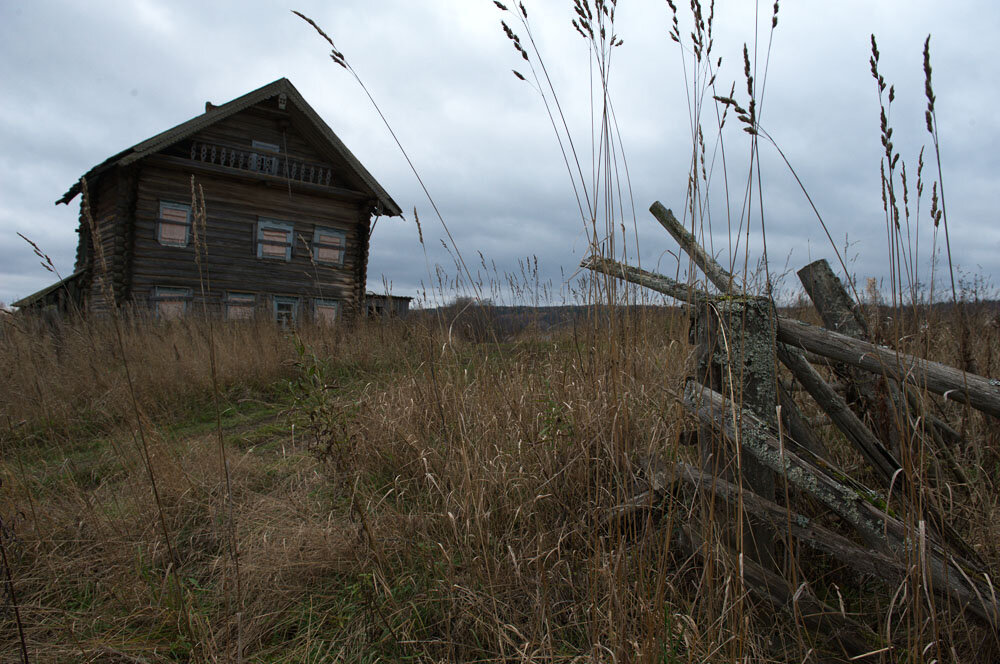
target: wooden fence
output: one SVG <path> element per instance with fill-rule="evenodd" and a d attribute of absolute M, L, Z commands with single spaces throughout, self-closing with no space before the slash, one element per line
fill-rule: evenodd
<path fill-rule="evenodd" d="M 700 468 L 686 463 L 658 464 L 653 487 L 659 492 L 683 483 L 730 507 L 728 546 L 742 555 L 742 577 L 755 596 L 810 617 L 805 623 L 832 635 L 849 655 L 857 656 L 882 646 L 879 635 L 813 596 L 807 585 L 790 584 L 775 558 L 775 542 L 785 535 L 831 557 L 860 574 L 872 575 L 896 584 L 912 573 L 915 549 L 931 591 L 996 631 L 1000 625 L 1000 605 L 986 565 L 929 500 L 920 500 L 928 488 L 909 485 L 899 460 L 901 428 L 886 419 L 886 413 L 918 423 L 961 480 L 961 470 L 947 452 L 961 436 L 944 422 L 923 410 L 915 390 L 927 390 L 1000 419 L 1000 382 L 870 343 L 865 319 L 825 261 L 817 261 L 797 273 L 826 326 L 820 327 L 778 315 L 772 300 L 743 293 L 733 276 L 715 261 L 659 201 L 649 210 L 721 293 L 716 296 L 661 275 L 595 256 L 583 260 L 582 267 L 649 288 L 688 303 L 692 312 L 692 338 L 697 350 L 697 368 L 679 399 L 700 424 Z M 872 468 L 880 486 L 871 491 L 834 467 L 826 449 L 775 374 L 779 361 Z M 805 516 L 794 503 L 806 496 L 836 515 L 866 544 L 861 545 Z M 826 381 L 810 360 L 829 365 L 850 389 L 850 402 Z M 777 485 L 792 488 L 791 503 L 780 506 L 774 496 Z M 888 510 L 887 495 L 909 496 L 892 504 L 904 514 Z M 636 497 L 636 508 L 649 497 Z M 865 421 L 877 423 L 875 432 Z"/>

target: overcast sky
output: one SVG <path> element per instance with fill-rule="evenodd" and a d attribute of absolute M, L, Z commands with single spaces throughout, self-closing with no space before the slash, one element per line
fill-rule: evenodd
<path fill-rule="evenodd" d="M 541 281 L 551 283 L 551 303 L 558 303 L 588 246 L 569 175 L 539 93 L 511 73 L 512 67 L 527 72 L 500 28 L 500 13 L 489 0 L 306 0 L 297 3 L 154 0 L 63 2 L 4 0 L 0 5 L 0 170 L 0 301 L 9 303 L 52 282 L 18 232 L 38 243 L 65 277 L 73 270 L 78 204 L 53 205 L 79 176 L 110 155 L 203 112 L 205 100 L 220 104 L 285 75 L 405 210 L 407 219 L 380 219 L 372 241 L 368 288 L 379 291 L 384 280 L 396 294 L 417 295 L 436 278 L 438 264 L 452 278 L 458 273 L 441 240 L 446 236 L 401 153 L 357 83 L 327 57 L 327 45 L 289 10 L 298 8 L 325 28 L 365 82 L 415 164 L 473 273 L 483 260 L 501 281 L 537 260 Z M 879 182 L 880 145 L 878 96 L 869 69 L 871 32 L 878 38 L 883 75 L 897 87 L 891 118 L 895 144 L 910 173 L 912 198 L 919 147 L 930 140 L 924 126 L 922 42 L 930 34 L 953 260 L 967 273 L 992 278 L 1000 269 L 1000 229 L 995 198 L 1000 162 L 1000 115 L 996 111 L 1000 66 L 993 43 L 1000 33 L 1000 9 L 992 2 L 782 2 L 762 102 L 762 122 L 797 171 L 857 277 L 887 277 L 887 239 Z M 674 275 L 676 247 L 646 210 L 657 199 L 682 216 L 691 149 L 688 97 L 679 47 L 668 38 L 671 15 L 660 0 L 620 0 L 616 29 L 625 44 L 614 51 L 610 88 L 636 209 L 626 211 L 627 233 L 637 233 L 641 263 Z M 590 174 L 590 73 L 586 44 L 571 27 L 571 0 L 525 2 L 535 37 L 580 151 L 583 171 Z M 771 271 L 779 273 L 833 253 L 807 201 L 772 146 L 761 146 L 761 178 Z M 754 2 L 718 2 L 714 49 L 723 60 L 717 86 L 727 91 L 734 80 L 745 102 L 742 50 L 745 41 L 754 53 Z M 732 215 L 738 222 L 751 144 L 730 119 L 725 141 Z M 713 248 L 725 258 L 729 247 L 720 152 L 713 177 Z M 927 188 L 921 210 L 920 280 L 930 277 L 929 179 L 936 166 L 932 151 L 925 154 Z M 760 2 L 758 77 L 761 81 L 772 4 Z M 704 114 L 709 159 L 715 150 L 714 109 Z M 759 211 L 754 210 L 751 248 L 760 247 Z M 426 258 L 412 218 L 416 206 L 423 226 Z M 687 4 L 678 1 L 686 34 Z"/>

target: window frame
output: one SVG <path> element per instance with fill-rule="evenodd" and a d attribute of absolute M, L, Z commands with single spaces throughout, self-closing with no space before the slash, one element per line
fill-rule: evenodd
<path fill-rule="evenodd" d="M 273 320 L 282 327 L 286 327 L 289 325 L 279 317 L 279 304 L 292 304 L 292 308 L 291 327 L 295 327 L 299 323 L 300 307 L 300 298 L 296 296 L 284 296 L 276 295 L 272 297 L 272 312 Z"/>
<path fill-rule="evenodd" d="M 227 291 L 225 296 L 224 307 L 225 319 L 228 321 L 235 321 L 251 319 L 255 316 L 257 307 L 257 297 L 255 293 L 249 292 Z M 244 307 L 249 305 L 250 311 L 250 316 L 246 317 L 234 317 L 232 313 L 233 307 Z M 241 301 L 241 298 L 246 298 Z"/>
<path fill-rule="evenodd" d="M 313 319 L 315 323 L 323 325 L 334 325 L 340 322 L 342 314 L 342 302 L 338 300 L 330 298 L 313 298 Z M 318 315 L 318 310 L 321 307 L 332 307 L 335 311 L 333 321 L 328 321 Z"/>
<path fill-rule="evenodd" d="M 256 140 L 252 140 L 251 145 L 252 151 L 249 157 L 249 170 L 269 175 L 277 175 L 279 168 L 279 161 L 281 150 L 279 145 Z M 258 151 L 262 153 L 258 155 Z"/>
<path fill-rule="evenodd" d="M 331 227 L 321 226 L 315 226 L 313 236 L 313 243 L 311 248 L 313 257 L 317 264 L 336 266 L 343 267 L 345 263 L 347 244 L 345 231 Z M 334 235 L 339 237 L 341 243 L 339 247 L 340 251 L 340 256 L 339 261 L 328 261 L 320 259 L 320 248 L 336 248 L 337 245 L 321 242 L 320 239 L 321 234 Z"/>
<path fill-rule="evenodd" d="M 155 230 L 156 238 L 157 243 L 162 246 L 173 247 L 186 247 L 190 244 L 192 220 L 192 210 L 189 204 L 176 203 L 171 201 L 160 200 L 159 204 Z M 185 230 L 185 238 L 183 243 L 172 241 L 165 241 L 161 234 L 161 230 L 164 224 L 176 226 L 183 226 Z M 186 212 L 186 222 L 181 222 L 165 219 L 163 216 L 163 209 L 180 210 Z"/>
<path fill-rule="evenodd" d="M 159 320 L 172 320 L 172 318 L 165 317 L 160 305 L 161 302 L 174 302 L 179 301 L 183 303 L 183 308 L 177 318 L 185 316 L 188 312 L 189 308 L 189 304 L 192 298 L 192 289 L 190 288 L 171 286 L 154 286 L 150 299 L 154 306 L 153 311 L 155 318 Z"/>
<path fill-rule="evenodd" d="M 292 249 L 294 242 L 294 223 L 270 218 L 259 217 L 256 225 L 255 234 L 255 251 L 257 259 L 290 262 L 292 257 Z M 262 230 L 283 230 L 286 234 L 286 242 L 280 243 L 270 240 L 263 239 L 262 234 Z M 276 246 L 285 246 L 285 254 L 284 258 L 272 255 L 265 255 L 263 249 L 265 244 Z"/>
<path fill-rule="evenodd" d="M 281 149 L 279 145 L 253 139 L 251 142 L 252 149 L 275 153 L 280 153 Z"/>

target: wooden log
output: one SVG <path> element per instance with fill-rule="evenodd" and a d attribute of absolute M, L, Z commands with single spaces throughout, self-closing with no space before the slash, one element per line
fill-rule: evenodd
<path fill-rule="evenodd" d="M 690 524 L 683 524 L 680 529 L 683 535 L 679 543 L 689 556 L 694 555 L 706 560 L 711 556 L 715 558 L 721 553 L 730 569 L 738 569 L 745 588 L 755 597 L 766 602 L 777 611 L 788 610 L 812 632 L 829 636 L 851 660 L 877 649 L 870 644 L 878 643 L 879 638 L 872 630 L 819 599 L 804 582 L 793 588 L 782 576 L 768 570 L 751 560 L 741 557 L 729 547 L 721 550 L 707 544 Z M 831 662 L 813 652 L 810 661 L 815 657 L 817 662 Z M 841 662 L 846 661 L 839 657 L 834 661 Z"/>
<path fill-rule="evenodd" d="M 878 473 L 884 486 L 888 487 L 900 465 L 893 455 L 850 409 L 845 400 L 830 387 L 819 374 L 800 354 L 793 352 L 783 344 L 779 344 L 777 349 L 778 357 L 830 418 L 868 462 Z"/>
<path fill-rule="evenodd" d="M 659 222 L 672 236 L 718 289 L 724 293 L 741 292 L 741 288 L 735 288 L 734 279 L 727 271 L 705 252 L 693 235 L 686 230 L 669 209 L 666 208 L 657 200 L 650 206 L 650 211 Z"/>
<path fill-rule="evenodd" d="M 606 259 L 599 256 L 591 256 L 580 262 L 580 267 L 621 279 L 650 289 L 682 301 L 691 303 L 704 301 L 706 296 L 698 289 L 682 283 L 667 276 L 633 267 L 610 259 Z"/>
<path fill-rule="evenodd" d="M 805 323 L 778 316 L 778 340 L 795 347 L 816 353 L 858 368 L 927 389 L 948 399 L 969 405 L 1000 419 L 1000 381 L 964 372 L 946 365 L 926 360 Z"/>
<path fill-rule="evenodd" d="M 745 490 L 740 496 L 740 489 L 734 484 L 708 474 L 689 464 L 678 461 L 675 465 L 674 477 L 682 480 L 703 491 L 711 492 L 728 502 L 735 504 L 741 498 L 744 509 L 767 521 L 778 532 L 785 532 L 815 549 L 831 556 L 860 574 L 873 576 L 893 585 L 905 577 L 907 567 L 886 553 L 865 549 L 846 538 L 826 528 L 807 517 Z"/>
<path fill-rule="evenodd" d="M 914 556 L 914 541 L 919 535 L 911 532 L 898 520 L 876 507 L 874 498 L 831 477 L 815 466 L 782 446 L 752 414 L 739 410 L 720 394 L 693 381 L 688 383 L 683 402 L 701 422 L 715 427 L 785 479 L 799 490 L 810 495 L 857 530 L 870 546 L 903 562 Z M 939 543 L 925 535 L 923 564 L 933 587 L 945 593 L 995 630 L 1000 626 L 1000 607 L 990 585 L 981 581 L 970 563 L 943 551 Z M 733 422 L 739 417 L 738 428 Z"/>
<path fill-rule="evenodd" d="M 698 362 L 697 373 L 699 381 L 710 383 L 715 390 L 736 395 L 743 407 L 760 421 L 776 430 L 776 405 L 773 306 L 768 298 L 743 296 L 710 301 L 698 308 L 691 330 L 693 342 L 697 344 Z M 736 477 L 757 494 L 769 499 L 774 498 L 775 474 L 751 455 L 730 452 L 727 446 L 710 434 L 702 437 L 703 468 L 722 477 Z M 742 549 L 767 569 L 776 569 L 774 533 L 765 523 L 733 514 L 732 522 L 742 517 Z"/>
<path fill-rule="evenodd" d="M 820 259 L 809 264 L 799 270 L 797 274 L 803 286 L 828 329 L 860 339 L 867 339 L 869 335 L 867 323 L 855 303 L 850 297 L 825 259 Z"/>
<path fill-rule="evenodd" d="M 813 496 L 822 504 L 840 516 L 859 532 L 872 547 L 884 550 L 889 550 L 883 528 L 885 515 L 870 502 L 874 499 L 829 477 L 817 467 L 784 447 L 769 431 L 749 414 L 744 414 L 737 427 L 733 421 L 738 409 L 718 393 L 693 381 L 688 383 L 683 402 L 701 422 L 721 431 L 734 442 L 743 440 L 747 431 L 752 433 L 743 443 L 745 449 L 762 463 L 787 479 L 791 485 Z M 896 537 L 901 538 L 903 533 L 901 524 Z"/>
<path fill-rule="evenodd" d="M 1000 380 L 962 372 L 949 366 L 919 358 L 782 316 L 777 316 L 777 339 L 796 348 L 862 369 L 927 389 L 948 399 L 967 404 L 981 411 L 1000 418 Z M 682 292 L 668 282 L 679 283 L 664 276 L 648 273 L 652 277 L 643 282 L 633 281 L 634 269 L 612 260 L 595 262 L 584 261 L 584 267 L 627 280 L 688 302 L 693 300 L 680 296 Z M 714 273 L 721 269 L 715 261 L 705 255 L 718 269 Z M 725 286 L 727 282 L 723 279 L 721 283 Z M 659 279 L 668 280 L 660 283 Z"/>

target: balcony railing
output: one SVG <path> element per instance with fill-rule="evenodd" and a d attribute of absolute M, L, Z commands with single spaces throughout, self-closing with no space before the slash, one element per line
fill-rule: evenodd
<path fill-rule="evenodd" d="M 334 182 L 332 166 L 324 164 L 310 163 L 286 158 L 282 155 L 256 150 L 246 150 L 196 141 L 191 141 L 190 156 L 192 160 L 240 170 L 285 178 L 299 182 L 324 186 L 331 186 Z"/>

